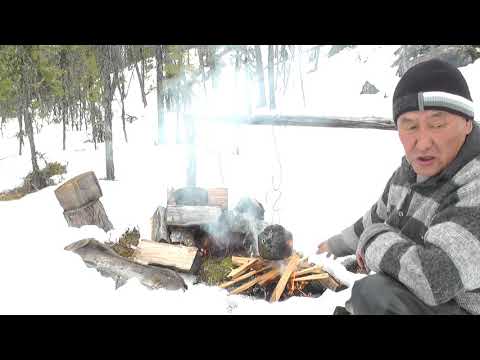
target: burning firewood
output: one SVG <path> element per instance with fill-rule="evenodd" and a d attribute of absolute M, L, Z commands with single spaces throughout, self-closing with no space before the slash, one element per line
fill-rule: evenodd
<path fill-rule="evenodd" d="M 299 281 L 318 280 L 325 279 L 329 278 L 329 275 L 325 273 L 326 274 L 320 274 L 310 275 L 298 278 L 293 278 L 293 280 L 294 282 Z"/>
<path fill-rule="evenodd" d="M 220 285 L 221 288 L 226 288 L 231 286 L 239 282 L 240 281 L 247 279 L 256 274 L 264 271 L 271 268 L 271 265 L 267 265 L 258 270 L 253 270 L 241 276 L 239 276 L 233 280 L 226 282 Z"/>
<path fill-rule="evenodd" d="M 255 258 L 232 256 L 232 264 L 236 267 L 226 277 L 232 279 L 219 285 L 222 288 L 229 289 L 230 295 L 245 293 L 263 293 L 267 301 L 274 302 L 279 301 L 283 295 L 294 296 L 292 295 L 311 296 L 312 288 L 322 292 L 326 288 L 335 291 L 339 291 L 343 286 L 319 265 L 312 264 L 301 258 L 296 252 L 292 256 L 280 261 L 272 261 L 261 258 Z"/>
<path fill-rule="evenodd" d="M 228 276 L 229 277 L 233 279 L 234 279 L 245 272 L 247 270 L 260 259 L 257 258 L 254 258 L 237 268 L 232 271 Z"/>
<path fill-rule="evenodd" d="M 297 267 L 297 265 L 300 260 L 300 258 L 296 255 L 292 255 L 289 259 L 289 261 L 286 268 L 283 273 L 274 291 L 270 300 L 270 302 L 274 302 L 279 300 L 291 275 Z"/>

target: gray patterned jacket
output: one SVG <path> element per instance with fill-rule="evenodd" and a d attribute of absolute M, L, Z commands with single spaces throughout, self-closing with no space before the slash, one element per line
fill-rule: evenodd
<path fill-rule="evenodd" d="M 470 313 L 480 314 L 480 130 L 474 122 L 474 127 L 454 161 L 442 173 L 419 183 L 416 175 L 404 156 L 401 166 L 394 172 L 380 198 L 365 215 L 353 225 L 343 231 L 341 235 L 329 240 L 330 249 L 337 256 L 353 255 L 358 247 L 364 250 L 366 263 L 370 270 L 386 273 L 401 282 L 426 304 L 433 306 L 455 299 L 460 306 Z"/>

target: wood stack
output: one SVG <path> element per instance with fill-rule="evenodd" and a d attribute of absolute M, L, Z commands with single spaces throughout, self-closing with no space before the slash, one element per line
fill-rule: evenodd
<path fill-rule="evenodd" d="M 270 261 L 260 258 L 255 258 L 232 256 L 232 263 L 237 266 L 228 276 L 231 280 L 225 282 L 220 285 L 221 288 L 229 289 L 229 294 L 239 294 L 244 293 L 256 285 L 264 287 L 276 283 L 276 285 L 270 297 L 270 302 L 275 302 L 280 300 L 281 296 L 285 293 L 290 296 L 294 295 L 307 296 L 302 290 L 309 282 L 318 282 L 324 287 L 334 291 L 339 291 L 344 285 L 334 278 L 320 266 L 308 262 L 297 254 L 293 254 L 283 262 L 274 261 Z"/>

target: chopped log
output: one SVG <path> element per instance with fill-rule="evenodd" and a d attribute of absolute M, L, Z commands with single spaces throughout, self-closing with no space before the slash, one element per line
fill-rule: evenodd
<path fill-rule="evenodd" d="M 300 278 L 295 277 L 293 280 L 294 282 L 301 281 L 305 281 L 320 280 L 329 278 L 329 274 L 325 273 L 323 274 L 317 274 L 309 275 L 302 277 L 298 277 Z"/>
<path fill-rule="evenodd" d="M 222 210 L 218 207 L 206 206 L 186 206 L 168 205 L 166 209 L 166 219 L 167 225 L 182 226 L 187 226 L 207 224 L 216 223 L 220 218 L 222 214 Z"/>
<path fill-rule="evenodd" d="M 195 273 L 199 270 L 201 256 L 198 248 L 179 245 L 175 245 L 164 243 L 160 243 L 147 240 L 141 240 L 134 252 L 133 257 L 134 261 L 148 265 L 153 264 L 173 268 L 178 271 L 191 273 Z"/>
<path fill-rule="evenodd" d="M 253 270 L 243 275 L 238 277 L 233 280 L 226 282 L 220 285 L 221 288 L 226 288 L 231 286 L 254 275 L 264 271 L 271 268 L 271 265 L 267 265 L 258 270 Z"/>
<path fill-rule="evenodd" d="M 295 254 L 290 257 L 287 265 L 275 289 L 272 294 L 270 301 L 270 302 L 274 302 L 279 300 L 292 273 L 296 268 L 298 263 L 301 259 Z"/>
<path fill-rule="evenodd" d="M 96 177 L 94 171 L 89 171 L 74 177 L 58 187 L 55 191 L 55 195 L 64 211 L 74 210 L 101 198 L 103 194 L 97 178 Z"/>
<path fill-rule="evenodd" d="M 166 207 L 159 206 L 154 213 L 151 219 L 152 221 L 151 237 L 152 241 L 158 242 L 163 241 L 170 243 L 170 237 L 167 229 L 166 218 Z"/>
<path fill-rule="evenodd" d="M 226 188 L 212 188 L 208 189 L 208 206 L 217 206 L 223 209 L 228 209 L 228 189 Z"/>
<path fill-rule="evenodd" d="M 91 171 L 79 175 L 69 180 L 60 186 L 55 191 L 55 195 L 64 211 L 63 213 L 68 225 L 72 227 L 80 227 L 84 225 L 96 225 L 101 228 L 106 232 L 114 228 L 110 221 L 100 200 L 102 193 L 99 183 L 93 171 Z"/>
<path fill-rule="evenodd" d="M 231 271 L 227 276 L 228 277 L 233 279 L 241 275 L 247 270 L 255 263 L 260 260 L 257 258 L 253 258 L 253 259 L 237 268 Z"/>
<path fill-rule="evenodd" d="M 194 235 L 194 234 L 192 229 L 176 227 L 171 227 L 170 230 L 170 242 L 173 244 L 181 244 L 185 246 L 193 247 L 195 246 Z"/>
<path fill-rule="evenodd" d="M 183 206 L 204 206 L 208 205 L 208 191 L 202 188 L 193 186 L 188 186 L 190 187 L 185 187 L 178 189 L 173 192 L 173 197 L 176 205 Z"/>

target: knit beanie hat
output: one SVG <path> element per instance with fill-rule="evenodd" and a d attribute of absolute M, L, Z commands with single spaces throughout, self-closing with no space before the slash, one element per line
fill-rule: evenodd
<path fill-rule="evenodd" d="M 474 117 L 474 107 L 467 83 L 461 72 L 456 67 L 438 59 L 432 59 L 418 64 L 410 68 L 402 77 L 396 87 L 393 97 L 393 118 L 396 125 L 399 116 L 405 112 L 431 110 L 436 109 L 450 112 L 472 120 Z"/>

